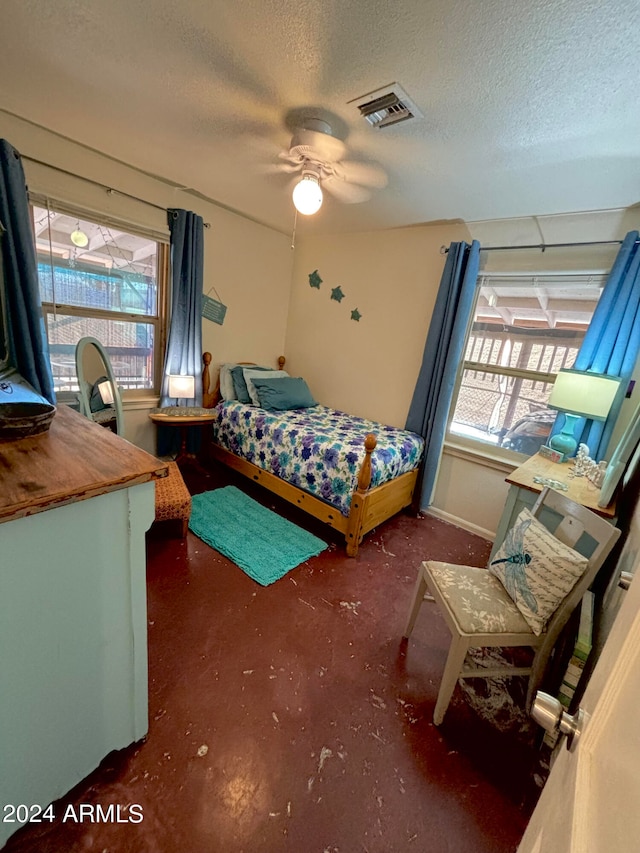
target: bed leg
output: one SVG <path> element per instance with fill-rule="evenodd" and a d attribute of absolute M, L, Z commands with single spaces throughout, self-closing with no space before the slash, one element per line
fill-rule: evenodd
<path fill-rule="evenodd" d="M 364 503 L 363 496 L 356 491 L 352 498 L 351 509 L 349 517 L 349 524 L 345 535 L 346 545 L 346 552 L 349 557 L 355 557 L 358 552 L 359 545 L 363 538 L 362 529 Z"/>

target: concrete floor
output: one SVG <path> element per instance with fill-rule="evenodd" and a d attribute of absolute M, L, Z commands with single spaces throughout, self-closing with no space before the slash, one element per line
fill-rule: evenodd
<path fill-rule="evenodd" d="M 499 731 L 469 706 L 458 687 L 442 727 L 434 728 L 431 719 L 449 636 L 440 615 L 425 603 L 409 644 L 400 641 L 418 564 L 425 557 L 483 565 L 489 554 L 488 542 L 437 520 L 399 515 L 368 535 L 356 560 L 347 558 L 337 536 L 293 511 L 290 517 L 330 543 L 329 549 L 266 588 L 258 585 L 233 564 L 190 533 L 186 540 L 166 539 L 159 530 L 148 537 L 148 599 L 150 723 L 147 739 L 107 758 L 100 767 L 56 805 L 57 821 L 21 829 L 5 846 L 6 853 L 130 853 L 274 853 L 281 850 L 296 853 L 508 853 L 516 849 L 539 790 L 534 782 L 538 755 L 532 743 L 518 734 Z M 61 821 L 69 804 L 77 815 L 80 804 L 121 805 L 121 822 Z M 192 492 L 238 481 L 221 471 L 205 478 L 185 472 Z M 250 490 L 269 506 L 276 506 L 272 497 Z"/>

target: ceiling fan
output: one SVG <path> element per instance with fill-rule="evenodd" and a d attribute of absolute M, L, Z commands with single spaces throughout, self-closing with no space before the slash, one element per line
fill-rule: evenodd
<path fill-rule="evenodd" d="M 332 135 L 331 126 L 322 119 L 304 119 L 304 125 L 295 130 L 289 150 L 280 152 L 279 156 L 282 161 L 277 167 L 279 171 L 290 173 L 301 172 L 301 179 L 296 184 L 293 191 L 293 201 L 297 211 L 308 216 L 314 213 L 322 206 L 323 188 L 344 203 L 359 203 L 371 197 L 371 189 L 382 189 L 387 183 L 387 175 L 379 166 L 343 159 L 347 151 L 345 143 Z"/>

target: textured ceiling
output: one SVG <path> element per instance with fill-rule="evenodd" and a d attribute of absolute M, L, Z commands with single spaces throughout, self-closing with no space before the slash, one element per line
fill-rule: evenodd
<path fill-rule="evenodd" d="M 328 197 L 320 212 L 297 227 L 324 233 L 392 227 L 446 219 L 474 220 L 626 207 L 640 201 L 640 113 L 637 88 L 640 77 L 640 29 L 620 0 L 409 0 L 394 3 L 383 0 L 232 0 L 3 0 L 0 60 L 0 108 L 187 188 L 287 233 L 292 229 L 291 176 L 275 172 L 279 151 L 289 146 L 291 117 L 305 111 L 330 120 L 337 136 L 346 141 L 349 159 L 379 163 L 388 173 L 388 185 L 367 202 L 347 205 Z M 381 131 L 370 128 L 349 101 L 393 82 L 399 83 L 425 116 Z"/>

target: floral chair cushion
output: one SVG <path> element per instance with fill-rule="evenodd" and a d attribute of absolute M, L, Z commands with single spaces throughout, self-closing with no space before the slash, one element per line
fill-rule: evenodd
<path fill-rule="evenodd" d="M 452 610 L 462 630 L 466 633 L 516 633 L 531 634 L 530 627 L 499 580 L 486 569 L 440 562 L 430 561 L 424 564 L 428 575 Z"/>
<path fill-rule="evenodd" d="M 502 584 L 536 635 L 542 634 L 548 620 L 587 568 L 588 560 L 553 536 L 531 513 L 524 507 L 490 564 L 489 570 Z"/>

